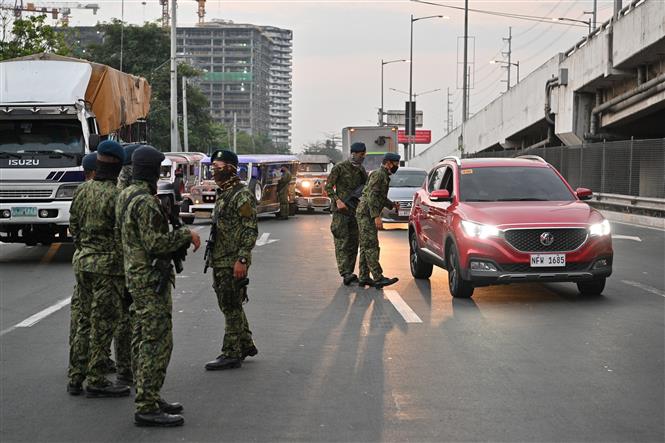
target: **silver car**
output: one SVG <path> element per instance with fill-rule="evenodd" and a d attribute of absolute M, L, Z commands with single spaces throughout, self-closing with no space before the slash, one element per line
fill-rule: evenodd
<path fill-rule="evenodd" d="M 399 212 L 394 210 L 384 209 L 382 213 L 382 219 L 384 223 L 408 223 L 414 195 L 422 186 L 426 178 L 427 173 L 424 169 L 408 167 L 400 167 L 396 173 L 391 176 L 390 186 L 388 194 L 389 199 L 400 204 Z"/>

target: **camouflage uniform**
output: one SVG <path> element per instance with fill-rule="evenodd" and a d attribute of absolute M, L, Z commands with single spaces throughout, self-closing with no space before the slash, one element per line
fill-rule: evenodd
<path fill-rule="evenodd" d="M 359 277 L 360 280 L 369 278 L 370 271 L 375 281 L 383 278 L 383 272 L 379 262 L 379 258 L 380 250 L 378 238 L 378 232 L 375 225 L 375 218 L 380 216 L 384 207 L 390 208 L 394 208 L 394 203 L 387 198 L 390 180 L 389 174 L 385 167 L 380 167 L 369 176 L 368 182 L 364 189 L 362 197 L 357 209 L 358 226 L 360 233 L 360 257 L 361 263 L 365 263 L 366 267 L 361 266 Z"/>
<path fill-rule="evenodd" d="M 333 167 L 326 184 L 325 189 L 332 202 L 332 216 L 331 231 L 334 238 L 336 259 L 339 273 L 343 276 L 354 272 L 359 242 L 358 224 L 354 215 L 341 213 L 337 211 L 336 201 L 347 197 L 359 186 L 367 180 L 367 173 L 362 165 L 357 166 L 347 160 L 339 163 Z"/>
<path fill-rule="evenodd" d="M 246 288 L 238 288 L 236 280 L 233 275 L 233 267 L 240 257 L 247 259 L 248 270 L 251 263 L 251 252 L 255 244 L 258 234 L 255 198 L 245 185 L 234 180 L 221 191 L 217 198 L 214 210 L 214 218 L 217 223 L 217 235 L 214 245 L 210 263 L 213 268 L 213 288 L 216 294 L 219 306 L 225 318 L 225 334 L 223 339 L 222 354 L 229 358 L 242 359 L 243 352 L 254 345 L 246 316 L 242 305 L 246 295 Z"/>
<path fill-rule="evenodd" d="M 76 277 L 76 286 L 72 301 L 72 316 L 70 338 L 69 378 L 71 384 L 79 384 L 85 379 L 89 386 L 105 385 L 105 370 L 115 323 L 118 317 L 123 278 L 120 252 L 114 237 L 115 221 L 115 204 L 119 192 L 113 181 L 105 180 L 87 181 L 76 190 L 70 210 L 70 231 L 73 237 L 76 250 L 73 261 L 73 266 Z"/>
<path fill-rule="evenodd" d="M 134 312 L 132 346 L 135 369 L 136 396 L 135 400 L 137 412 L 149 412 L 158 410 L 159 391 L 163 384 L 173 345 L 172 334 L 172 311 L 171 286 L 167 285 L 166 290 L 159 295 L 156 291 L 161 274 L 157 266 L 170 266 L 171 254 L 182 247 L 189 245 L 192 239 L 189 230 L 184 228 L 169 232 L 168 220 L 150 189 L 150 185 L 143 181 L 137 181 L 122 191 L 116 206 L 116 216 L 121 227 L 121 235 L 124 260 L 125 282 L 133 298 Z M 145 192 L 134 197 L 122 215 L 126 200 L 138 190 Z M 171 284 L 175 282 L 175 274 L 171 268 L 170 277 Z"/>
<path fill-rule="evenodd" d="M 120 303 L 120 313 L 118 321 L 116 325 L 114 336 L 115 352 L 117 362 L 117 372 L 120 377 L 128 380 L 133 378 L 131 345 L 132 339 L 131 312 L 133 310 L 131 297 L 125 284 L 123 287 L 123 296 Z M 121 191 L 132 184 L 132 165 L 124 165 L 119 175 L 117 187 Z M 118 236 L 118 242 L 122 241 Z"/>
<path fill-rule="evenodd" d="M 290 183 L 292 179 L 292 174 L 287 169 L 280 178 L 277 185 L 279 201 L 280 203 L 280 211 L 279 213 L 280 217 L 288 218 L 289 214 L 289 193 Z"/>

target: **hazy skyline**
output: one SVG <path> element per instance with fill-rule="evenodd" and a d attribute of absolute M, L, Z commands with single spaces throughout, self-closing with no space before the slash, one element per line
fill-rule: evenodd
<path fill-rule="evenodd" d="M 234 1 L 208 0 L 206 4 L 206 21 L 217 19 L 287 28 L 293 30 L 293 90 L 292 127 L 293 151 L 299 152 L 304 144 L 320 140 L 331 134 L 339 134 L 344 126 L 377 124 L 380 101 L 380 60 L 409 59 L 409 16 L 448 15 L 448 20 L 435 19 L 414 23 L 414 94 L 439 88 L 443 90 L 417 98 L 418 108 L 424 112 L 424 129 L 432 129 L 434 142 L 446 133 L 446 87 L 453 93 L 453 120 L 456 126 L 461 120 L 461 93 L 457 84 L 457 38 L 463 35 L 463 12 L 405 1 Z M 501 59 L 501 52 L 507 50 L 507 43 L 501 39 L 508 36 L 508 27 L 512 27 L 512 62 L 519 61 L 521 79 L 558 52 L 566 50 L 586 34 L 586 27 L 510 19 L 471 12 L 469 16 L 469 34 L 475 37 L 474 88 L 471 92 L 470 112 L 474 113 L 496 98 L 505 88 L 506 69 L 488 63 L 493 59 Z M 470 8 L 551 17 L 565 17 L 586 21 L 593 4 L 593 0 L 491 1 L 469 0 Z M 385 65 L 385 109 L 403 109 L 407 95 L 393 92 L 389 88 L 408 91 L 409 66 L 406 62 Z M 86 10 L 73 9 L 69 26 L 90 25 L 121 16 L 121 0 L 96 0 L 100 7 L 97 16 Z M 137 24 L 158 19 L 162 15 L 158 0 L 143 1 L 125 0 L 123 17 L 127 23 Z M 179 0 L 178 5 L 178 26 L 191 26 L 197 23 L 197 3 L 193 0 Z M 605 21 L 612 13 L 613 0 L 598 0 L 598 23 Z M 465 2 L 452 0 L 439 3 L 463 7 Z M 516 72 L 513 68 L 512 83 L 516 82 Z M 427 146 L 419 144 L 418 153 Z"/>

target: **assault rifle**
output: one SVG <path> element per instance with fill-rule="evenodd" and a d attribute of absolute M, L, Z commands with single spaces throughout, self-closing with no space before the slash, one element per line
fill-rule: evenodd
<path fill-rule="evenodd" d="M 206 241 L 206 245 L 204 255 L 204 268 L 203 272 L 206 273 L 208 268 L 210 267 L 210 263 L 212 259 L 212 255 L 214 247 L 215 242 L 217 237 L 217 226 L 219 215 L 216 211 L 212 219 L 212 223 L 210 231 L 209 239 Z"/>
<path fill-rule="evenodd" d="M 155 264 L 160 273 L 160 279 L 157 288 L 157 293 L 162 294 L 170 282 L 171 274 L 171 269 L 170 262 L 172 262 L 176 273 L 178 274 L 183 271 L 183 263 L 186 258 L 189 245 L 185 245 L 180 248 L 171 254 L 170 260 L 158 259 Z M 169 199 L 169 204 L 164 203 L 166 199 L 160 199 L 160 204 L 162 211 L 172 226 L 174 230 L 181 228 L 182 224 L 178 214 L 175 211 L 175 207 L 171 205 Z"/>
<path fill-rule="evenodd" d="M 363 183 L 357 187 L 352 191 L 346 197 L 342 199 L 343 203 L 347 206 L 349 215 L 355 214 L 358 205 L 360 201 L 365 184 Z"/>

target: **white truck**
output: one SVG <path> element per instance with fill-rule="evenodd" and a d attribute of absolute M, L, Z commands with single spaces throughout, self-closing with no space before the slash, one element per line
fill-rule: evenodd
<path fill-rule="evenodd" d="M 145 79 L 126 74 L 106 66 L 82 60 L 46 54 L 35 55 L 0 62 L 0 241 L 32 245 L 64 241 L 68 239 L 69 210 L 74 191 L 84 179 L 81 164 L 82 157 L 95 149 L 100 140 L 107 138 L 130 141 L 142 139 L 150 102 L 150 87 Z"/>
<path fill-rule="evenodd" d="M 380 166 L 384 153 L 389 152 L 398 152 L 398 130 L 397 126 L 351 126 L 342 129 L 342 151 L 345 159 L 349 157 L 350 153 L 350 146 L 356 142 L 364 142 L 367 148 L 367 154 L 364 166 L 369 171 L 376 169 Z"/>

